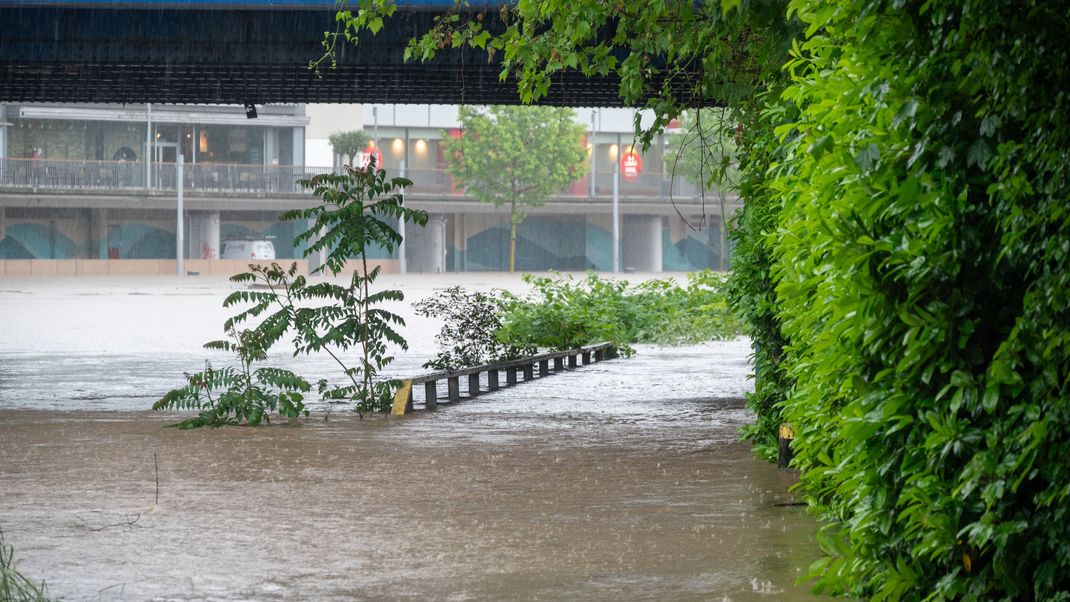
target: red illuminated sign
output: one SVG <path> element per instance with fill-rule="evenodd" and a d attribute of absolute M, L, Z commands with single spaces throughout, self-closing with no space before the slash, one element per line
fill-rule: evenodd
<path fill-rule="evenodd" d="M 622 176 L 625 180 L 632 181 L 638 178 L 642 170 L 642 159 L 640 155 L 634 152 L 628 152 L 623 154 L 621 158 L 620 171 Z"/>

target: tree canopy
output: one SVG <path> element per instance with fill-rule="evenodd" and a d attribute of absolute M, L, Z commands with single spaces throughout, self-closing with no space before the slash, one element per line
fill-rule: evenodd
<path fill-rule="evenodd" d="M 484 108 L 460 107 L 457 117 L 464 132 L 460 138 L 444 137 L 444 147 L 450 173 L 465 189 L 466 193 L 483 202 L 510 209 L 509 272 L 515 270 L 516 229 L 525 217 L 524 208 L 540 206 L 584 175 L 588 167 L 587 150 L 582 143 L 586 128 L 576 123 L 572 110 L 550 107 L 494 106 Z"/>
<path fill-rule="evenodd" d="M 359 153 L 363 153 L 367 147 L 371 139 L 363 130 L 352 130 L 350 131 L 338 132 L 330 135 L 328 139 L 335 153 L 348 158 L 348 164 L 352 165 Z"/>

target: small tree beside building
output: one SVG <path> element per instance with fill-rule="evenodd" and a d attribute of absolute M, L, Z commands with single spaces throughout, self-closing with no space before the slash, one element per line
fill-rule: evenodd
<path fill-rule="evenodd" d="M 349 159 L 343 163 L 355 167 L 354 163 L 359 155 L 364 153 L 370 141 L 369 137 L 363 130 L 353 130 L 331 134 L 328 139 L 335 154 L 344 157 Z"/>
<path fill-rule="evenodd" d="M 457 117 L 464 132 L 460 138 L 443 137 L 449 173 L 465 188 L 466 193 L 482 202 L 492 203 L 497 207 L 510 207 L 509 272 L 515 271 L 517 226 L 526 218 L 524 207 L 538 207 L 585 175 L 588 168 L 588 154 L 583 142 L 585 128 L 575 122 L 574 111 L 566 108 L 526 106 L 494 106 L 483 108 L 461 107 Z"/>

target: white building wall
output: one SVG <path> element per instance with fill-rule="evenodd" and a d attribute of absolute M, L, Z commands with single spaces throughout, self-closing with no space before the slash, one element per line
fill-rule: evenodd
<path fill-rule="evenodd" d="M 329 136 L 337 132 L 366 129 L 364 119 L 366 112 L 362 104 L 310 104 L 306 106 L 310 122 L 305 131 L 305 165 L 316 167 L 330 167 L 334 165 L 334 154 L 329 142 Z"/>

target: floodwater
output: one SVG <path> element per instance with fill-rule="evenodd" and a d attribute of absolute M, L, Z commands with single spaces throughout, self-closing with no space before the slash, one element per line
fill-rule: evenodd
<path fill-rule="evenodd" d="M 792 501 L 792 475 L 754 458 L 735 433 L 751 417 L 742 407 L 749 349 L 746 340 L 676 348 L 640 347 L 636 358 L 594 364 L 429 412 L 403 417 L 364 416 L 315 405 L 312 418 L 264 427 L 185 431 L 161 428 L 176 418 L 144 409 L 206 359 L 225 364 L 225 356 L 200 350 L 200 344 L 217 337 L 228 311 L 219 306 L 232 285 L 221 279 L 0 280 L 0 526 L 29 576 L 47 581 L 51 593 L 69 600 L 427 600 L 812 600 L 799 576 L 817 556 L 814 522 Z M 411 302 L 453 283 L 476 289 L 523 287 L 508 275 L 384 276 L 382 284 L 402 288 Z M 416 375 L 432 353 L 436 326 L 402 305 L 411 352 L 400 354 L 392 373 Z M 319 358 L 289 358 L 283 352 L 275 360 L 313 378 L 331 375 L 331 364 Z"/>

